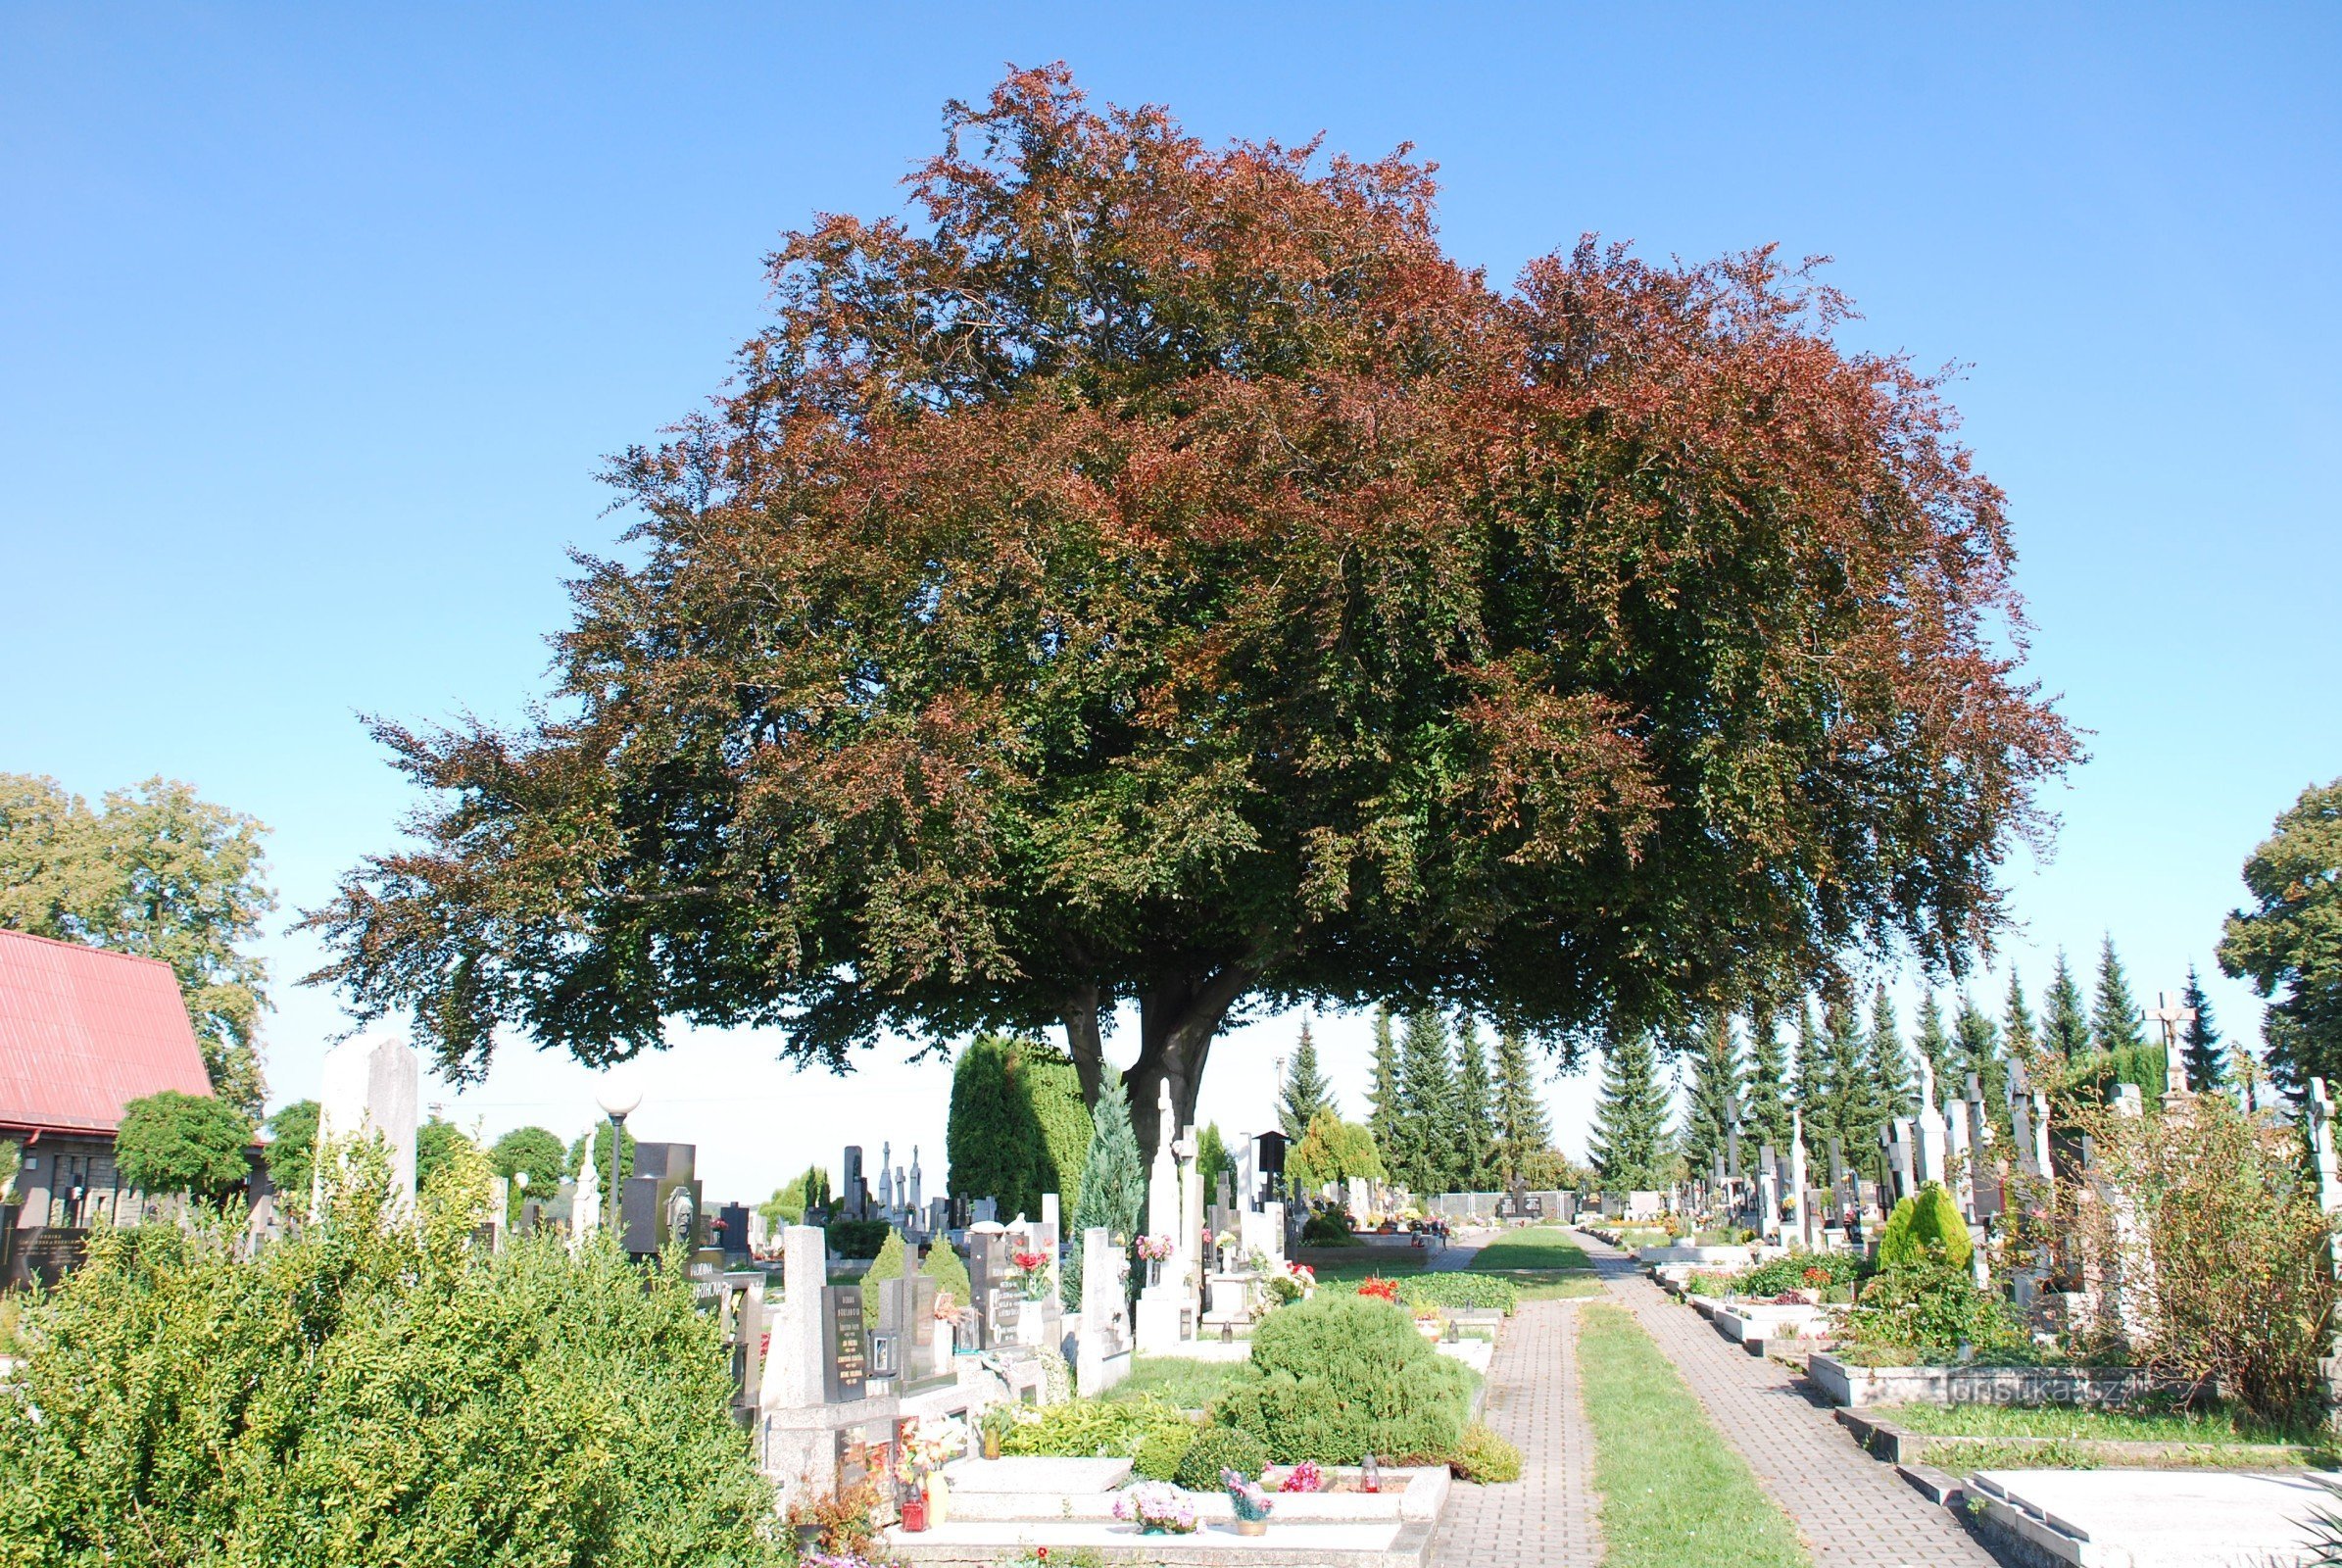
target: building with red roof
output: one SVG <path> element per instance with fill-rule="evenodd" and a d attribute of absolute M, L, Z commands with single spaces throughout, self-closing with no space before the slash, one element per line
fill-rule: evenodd
<path fill-rule="evenodd" d="M 6 1274 L 52 1273 L 43 1262 L 70 1262 L 89 1225 L 116 1216 L 136 1217 L 139 1196 L 120 1182 L 114 1155 L 115 1135 L 129 1102 L 167 1090 L 209 1096 L 212 1088 L 175 976 L 170 966 L 158 960 L 0 930 L 0 1137 L 23 1147 Z"/>

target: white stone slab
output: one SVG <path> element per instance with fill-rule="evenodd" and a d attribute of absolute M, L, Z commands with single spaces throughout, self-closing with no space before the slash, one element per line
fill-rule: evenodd
<path fill-rule="evenodd" d="M 890 1546 L 926 1547 L 964 1545 L 1014 1549 L 1030 1544 L 1045 1544 L 1053 1549 L 1068 1546 L 1124 1547 L 1200 1544 L 1240 1551 L 1288 1552 L 1308 1549 L 1335 1551 L 1376 1551 L 1390 1549 L 1402 1525 L 1396 1520 L 1354 1523 L 1281 1523 L 1272 1518 L 1264 1536 L 1240 1537 L 1229 1524 L 1206 1524 L 1193 1536 L 1146 1537 L 1135 1525 L 1090 1521 L 1006 1521 L 961 1520 L 954 1517 L 946 1524 L 918 1534 L 907 1534 L 896 1526 L 881 1536 Z"/>
<path fill-rule="evenodd" d="M 2309 1538 L 2305 1518 L 2330 1496 L 2309 1479 L 2295 1473 L 2111 1470 L 1993 1470 L 1975 1474 L 1970 1483 L 1985 1499 L 1988 1524 L 2080 1568 L 2259 1568 L 2302 1562 Z"/>
<path fill-rule="evenodd" d="M 964 1459 L 948 1466 L 946 1472 L 953 1496 L 972 1494 L 1070 1494 L 1107 1493 L 1120 1489 L 1131 1477 L 1132 1461 L 1125 1458 L 1077 1458 L 1031 1456 L 1011 1456 L 999 1459 Z"/>

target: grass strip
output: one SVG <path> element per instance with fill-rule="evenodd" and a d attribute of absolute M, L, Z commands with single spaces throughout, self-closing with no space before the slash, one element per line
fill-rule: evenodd
<path fill-rule="evenodd" d="M 2183 1410 L 2126 1410 L 2064 1406 L 1938 1405 L 1922 1401 L 1879 1406 L 1870 1413 L 1907 1431 L 1931 1436 L 1994 1438 L 2035 1438 L 2164 1443 L 2215 1446 L 2317 1442 L 2323 1434 L 2312 1424 L 2293 1428 L 2270 1427 L 2238 1418 L 2226 1409 Z"/>
<path fill-rule="evenodd" d="M 1605 1568 L 1811 1568 L 1789 1518 L 1767 1496 L 1744 1460 L 1710 1424 L 1701 1406 L 1658 1347 L 1626 1310 L 1595 1303 L 1583 1309 L 1580 1349 L 1583 1397 L 1595 1442 L 1595 1484 L 1601 1494 L 1600 1517 L 1606 1543 Z"/>
<path fill-rule="evenodd" d="M 1481 1249 L 1472 1260 L 1472 1268 L 1480 1273 L 1515 1270 L 1550 1271 L 1555 1270 L 1591 1271 L 1591 1263 L 1586 1252 L 1558 1228 L 1528 1228 L 1505 1233 L 1500 1239 Z"/>

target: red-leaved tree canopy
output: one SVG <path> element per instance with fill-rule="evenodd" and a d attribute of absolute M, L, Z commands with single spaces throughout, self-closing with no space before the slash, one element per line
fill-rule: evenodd
<path fill-rule="evenodd" d="M 1508 294 L 1440 250 L 1429 166 L 1260 144 L 1206 148 L 1158 108 L 1095 112 L 1059 67 L 1012 74 L 982 107 L 951 106 L 945 151 L 913 175 L 915 221 L 828 217 L 771 258 L 774 315 L 710 411 L 613 466 L 639 515 L 640 565 L 587 562 L 552 705 L 520 730 L 377 731 L 429 799 L 411 849 L 366 860 L 311 919 L 336 953 L 320 973 L 367 1016 L 404 1008 L 452 1073 L 483 1071 L 500 1023 L 599 1064 L 659 1047 L 665 1018 L 779 1027 L 788 1055 L 840 1067 L 877 1035 L 1061 1024 L 1093 1093 L 1103 1026 L 1134 1004 L 1141 1034 L 1133 1105 L 1150 1141 L 1159 1080 L 1189 1114 L 1214 1032 L 1242 1007 L 1401 997 L 1474 1006 L 1537 1033 L 1566 1059 L 1587 1039 L 1814 983 L 1850 953 L 1904 947 L 1957 968 L 2005 919 L 1997 873 L 2015 841 L 2042 830 L 2034 793 L 2074 752 L 2070 728 L 2018 673 L 2024 631 L 2000 492 L 1973 468 L 1931 378 L 1832 344 L 1845 303 L 1763 252 L 1664 269 L 1589 241 L 1533 264 Z"/>

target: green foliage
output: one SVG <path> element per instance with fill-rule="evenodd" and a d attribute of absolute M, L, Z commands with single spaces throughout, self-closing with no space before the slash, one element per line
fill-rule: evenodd
<path fill-rule="evenodd" d="M 1287 1175 L 1293 1192 L 1312 1196 L 1329 1184 L 1340 1186 L 1352 1177 L 1382 1181 L 1388 1174 L 1371 1130 L 1360 1124 L 1342 1122 L 1332 1110 L 1323 1110 L 1313 1120 L 1300 1142 L 1288 1151 Z"/>
<path fill-rule="evenodd" d="M 1474 1422 L 1465 1429 L 1449 1461 L 1456 1476 L 1464 1481 L 1481 1485 L 1502 1484 L 1518 1481 L 1522 1472 L 1523 1457 L 1519 1448 L 1482 1423 Z"/>
<path fill-rule="evenodd" d="M 1915 1027 L 1913 1046 L 1920 1057 L 1928 1063 L 1936 1081 L 1939 1103 L 1952 1070 L 1952 1043 L 1945 1028 L 1942 1011 L 1932 991 L 1923 994 Z"/>
<path fill-rule="evenodd" d="M 1082 1163 L 1094 1131 L 1091 1113 L 1083 1102 L 1077 1070 L 1069 1057 L 1034 1040 L 985 1033 L 972 1040 L 955 1064 L 947 1131 L 950 1193 L 957 1197 L 995 1199 L 1003 1221 L 1018 1215 L 1039 1217 L 1043 1193 L 1058 1192 L 1063 1212 L 1078 1209 Z"/>
<path fill-rule="evenodd" d="M 1461 1436 L 1469 1401 L 1470 1376 L 1458 1363 L 1438 1354 L 1414 1328 L 1407 1310 L 1366 1297 L 1322 1291 L 1310 1299 L 1270 1313 L 1254 1329 L 1250 1359 L 1262 1376 L 1224 1395 L 1212 1410 L 1215 1421 L 1250 1432 L 1278 1462 L 1356 1463 L 1368 1451 L 1387 1459 L 1445 1458 Z"/>
<path fill-rule="evenodd" d="M 84 1266 L 28 1308 L 30 1353 L 0 1412 L 0 1447 L 10 1455 L 0 1555 L 7 1568 L 171 1568 L 188 1563 L 442 1568 L 480 1563 L 596 1563 L 617 1568 L 774 1564 L 771 1493 L 728 1408 L 732 1384 L 714 1330 L 679 1270 L 633 1265 L 605 1238 L 573 1254 L 552 1233 L 514 1238 L 496 1254 L 471 1245 L 485 1193 L 486 1164 L 464 1150 L 420 1202 L 421 1225 L 385 1224 L 385 1162 L 362 1152 L 330 1192 L 324 1220 L 247 1257 L 231 1221 L 103 1232 Z"/>
<path fill-rule="evenodd" d="M 1612 1040 L 1605 1050 L 1602 1080 L 1589 1146 L 1593 1166 L 1607 1188 L 1619 1191 L 1655 1188 L 1664 1185 L 1667 1095 L 1658 1078 L 1655 1050 L 1649 1036 L 1636 1034 Z"/>
<path fill-rule="evenodd" d="M 964 1307 L 972 1301 L 972 1286 L 964 1261 L 946 1239 L 938 1238 L 927 1247 L 920 1272 L 935 1282 L 939 1295 L 949 1293 L 956 1303 Z"/>
<path fill-rule="evenodd" d="M 2058 952 L 2052 982 L 2044 997 L 2042 1038 L 2045 1048 L 2058 1056 L 2071 1061 L 2086 1055 L 2091 1048 L 2090 1029 L 2081 992 L 2062 947 Z"/>
<path fill-rule="evenodd" d="M 1507 1185 L 1516 1177 L 1528 1182 L 1532 1163 L 1549 1145 L 1550 1127 L 1539 1084 L 1539 1075 L 1529 1043 L 1520 1030 L 1502 1023 L 1496 1034 L 1494 1114 L 1498 1174 Z"/>
<path fill-rule="evenodd" d="M 2030 1062 L 2036 1058 L 2039 1049 L 2038 1033 L 2025 995 L 2018 972 L 2012 967 L 2004 1000 L 2002 1030 L 2004 1052 L 2012 1061 Z"/>
<path fill-rule="evenodd" d="M 1886 1119 L 1912 1114 L 1916 1102 L 1910 1063 L 1900 1040 L 1895 1012 L 1886 986 L 1882 982 L 1875 988 L 1868 1043 L 1872 1081 L 1883 1124 Z"/>
<path fill-rule="evenodd" d="M 875 1330 L 879 1317 L 879 1284 L 903 1278 L 905 1272 L 906 1243 L 902 1234 L 890 1228 L 869 1267 L 860 1278 L 862 1310 L 866 1327 Z"/>
<path fill-rule="evenodd" d="M 1345 1207 L 1336 1205 L 1331 1207 L 1313 1210 L 1304 1221 L 1300 1233 L 1300 1245 L 1307 1247 L 1342 1247 L 1359 1245 L 1353 1232 L 1352 1219 Z"/>
<path fill-rule="evenodd" d="M 611 1162 L 611 1124 L 603 1120 L 571 1143 L 566 1162 L 566 1173 L 570 1179 L 579 1178 L 590 1151 L 596 1173 L 596 1180 L 603 1195 L 605 1224 L 613 1212 Z M 618 1162 L 617 1180 L 620 1185 L 632 1176 L 634 1167 L 636 1141 L 632 1133 L 620 1127 L 618 1131 Z"/>
<path fill-rule="evenodd" d="M 555 1196 L 566 1162 L 566 1150 L 557 1135 L 542 1127 L 525 1126 L 506 1132 L 488 1151 L 489 1163 L 496 1173 L 508 1180 L 508 1222 L 516 1222 L 522 1202 L 531 1195 L 550 1202 Z M 513 1178 L 525 1173 L 529 1181 L 525 1190 Z"/>
<path fill-rule="evenodd" d="M 1977 1076 L 1986 1105 L 1996 1121 L 2005 1124 L 2007 1113 L 2006 1087 L 2008 1079 L 2008 1060 L 2001 1051 L 1998 1026 L 1964 992 L 1954 1022 L 1953 1078 L 1948 1087 L 1953 1094 L 1964 1094 L 1967 1076 Z"/>
<path fill-rule="evenodd" d="M 319 1103 L 313 1100 L 291 1102 L 274 1112 L 265 1124 L 270 1139 L 264 1151 L 271 1182 L 278 1192 L 279 1212 L 307 1213 L 320 1112 Z"/>
<path fill-rule="evenodd" d="M 1133 1472 L 1146 1480 L 1170 1482 L 1178 1475 L 1181 1463 L 1199 1434 L 1199 1428 L 1193 1424 L 1155 1426 L 1142 1439 L 1134 1458 Z"/>
<path fill-rule="evenodd" d="M 415 1151 L 415 1179 L 418 1190 L 426 1187 L 461 1154 L 478 1152 L 470 1138 L 454 1124 L 434 1114 L 416 1128 Z M 606 1195 L 605 1214 L 614 1212 Z"/>
<path fill-rule="evenodd" d="M 2222 1087 L 2226 1080 L 2225 1059 L 2211 1001 L 2202 988 L 2196 966 L 2191 961 L 2179 1005 L 2192 1014 L 2181 1031 L 2182 1061 L 2186 1085 L 2192 1093 L 2208 1093 Z"/>
<path fill-rule="evenodd" d="M 2094 1050 L 2109 1054 L 2136 1049 L 2145 1043 L 2143 1015 L 2131 993 L 2109 932 L 2103 940 L 2091 1015 L 2091 1039 Z"/>
<path fill-rule="evenodd" d="M 1841 999 L 1827 1002 L 1824 1011 L 1824 1044 L 1827 1096 L 1819 1128 L 1809 1114 L 1808 1129 L 1822 1134 L 1825 1149 L 1829 1136 L 1840 1139 L 1842 1156 L 1850 1167 L 1860 1169 L 1881 1124 L 1881 1107 L 1867 1043 L 1856 1009 Z"/>
<path fill-rule="evenodd" d="M 1322 1070 L 1310 1019 L 1305 1017 L 1291 1060 L 1280 1089 L 1279 1125 L 1290 1141 L 1298 1142 L 1319 1111 L 1338 1111 L 1331 1085 Z"/>
<path fill-rule="evenodd" d="M 1093 1132 L 1078 1199 L 1068 1209 L 1073 1218 L 1061 1259 L 1061 1275 L 1068 1302 L 1080 1302 L 1084 1264 L 1082 1239 L 1087 1229 L 1102 1228 L 1126 1246 L 1136 1240 L 1146 1190 L 1146 1177 L 1130 1117 L 1126 1092 L 1120 1074 L 1109 1069 L 1102 1073 L 1098 1096 L 1093 1110 Z"/>
<path fill-rule="evenodd" d="M 1966 1269 L 1973 1254 L 1973 1241 L 1953 1200 L 1940 1184 L 1930 1181 L 1895 1204 L 1878 1241 L 1878 1263 L 1881 1270 L 1930 1262 Z"/>
<path fill-rule="evenodd" d="M 1398 1125 L 1402 1112 L 1399 1058 L 1393 1036 L 1391 1013 L 1387 1004 L 1378 1004 L 1373 1018 L 1368 1125 L 1377 1150 L 1386 1153 L 1397 1148 Z"/>
<path fill-rule="evenodd" d="M 267 1098 L 259 1045 L 259 1016 L 267 1007 L 267 970 L 261 958 L 237 950 L 261 937 L 263 917 L 275 907 L 260 844 L 268 829 L 256 819 L 201 800 L 189 784 L 154 777 L 133 789 L 111 791 L 97 811 L 50 778 L 0 773 L 0 927 L 161 960 L 171 966 L 180 988 L 216 1096 L 255 1119 Z"/>
<path fill-rule="evenodd" d="M 825 1167 L 813 1165 L 775 1190 L 770 1198 L 757 1207 L 769 1225 L 803 1224 L 808 1208 L 828 1208 L 832 1199 L 829 1177 Z"/>
<path fill-rule="evenodd" d="M 1487 1054 L 1472 1019 L 1460 1018 L 1456 1029 L 1452 1118 L 1447 1131 L 1452 1150 L 1449 1179 L 1453 1189 L 1470 1192 L 1495 1191 L 1503 1177 L 1492 1089 Z"/>
<path fill-rule="evenodd" d="M 1254 1435 L 1238 1428 L 1217 1425 L 1200 1431 L 1182 1454 L 1173 1479 L 1185 1490 L 1201 1493 L 1221 1490 L 1221 1470 L 1234 1469 L 1246 1479 L 1257 1481 L 1270 1462 L 1266 1447 Z"/>
<path fill-rule="evenodd" d="M 247 1152 L 254 1126 L 240 1110 L 220 1099 L 167 1090 L 126 1104 L 117 1139 L 117 1161 L 126 1183 L 151 1195 L 185 1193 L 200 1201 L 216 1202 L 243 1184 L 251 1174 Z"/>
<path fill-rule="evenodd" d="M 1235 1162 L 1215 1122 L 1206 1124 L 1198 1135 L 1197 1159 L 1197 1175 L 1208 1204 L 1216 1200 L 1219 1177 L 1226 1173 L 1233 1184 L 1236 1173 Z"/>
<path fill-rule="evenodd" d="M 841 1220 L 830 1221 L 825 1228 L 827 1249 L 840 1257 L 854 1259 L 876 1258 L 888 1240 L 895 1234 L 888 1222 L 881 1220 Z"/>
<path fill-rule="evenodd" d="M 1767 1261 L 1734 1278 L 1733 1286 L 1741 1295 L 1754 1298 L 1767 1298 L 1815 1286 L 1805 1275 L 1818 1268 L 1829 1276 L 1822 1288 L 1852 1285 L 1865 1272 L 1862 1260 L 1852 1253 L 1794 1250 L 1784 1256 Z"/>
<path fill-rule="evenodd" d="M 1413 1275 L 1398 1281 L 1397 1299 L 1409 1307 L 1426 1306 L 1495 1309 L 1511 1315 L 1520 1300 L 1520 1288 L 1509 1280 L 1486 1274 L 1457 1271 L 1439 1271 Z"/>
<path fill-rule="evenodd" d="M 1828 1054 L 1810 999 L 1800 1001 L 1796 1050 L 1796 1108 L 1802 1115 L 1803 1139 L 1810 1168 L 1827 1171 L 1826 1156 L 1830 1115 L 1829 1069 Z"/>
<path fill-rule="evenodd" d="M 2023 1353 L 2029 1343 L 2009 1305 L 1995 1293 L 1977 1287 L 1967 1267 L 1928 1261 L 1883 1269 L 1860 1289 L 1848 1335 L 1858 1353 L 1870 1348 L 1916 1351 L 1925 1357 L 1955 1358 L 1964 1345 L 1979 1355 Z"/>
<path fill-rule="evenodd" d="M 1727 1152 L 1729 1127 L 1740 1088 L 1740 1067 L 1730 1016 L 1719 1009 L 1709 1013 L 1701 1026 L 1692 1059 L 1692 1077 L 1686 1099 L 1683 1148 L 1693 1173 L 1704 1178 L 1713 1167 L 1714 1160 Z"/>
<path fill-rule="evenodd" d="M 1457 1112 L 1455 1075 L 1446 1026 L 1436 1011 L 1418 1006 L 1406 1014 L 1398 1052 L 1397 1104 L 1388 1139 L 1378 1138 L 1393 1183 L 1421 1196 L 1450 1191 L 1459 1160 L 1452 1130 Z"/>
<path fill-rule="evenodd" d="M 2248 979 L 2268 1004 L 2262 1027 L 2271 1077 L 2296 1100 L 2304 1096 L 2313 1075 L 2342 1082 L 2342 778 L 2328 784 L 2305 789 L 2294 805 L 2276 818 L 2271 834 L 2246 859 L 2242 873 L 2252 904 L 2229 914 L 2216 954 L 2223 974 Z"/>
<path fill-rule="evenodd" d="M 1188 1414 L 1155 1396 L 1137 1399 L 1114 1401 L 1081 1397 L 1047 1406 L 1019 1408 L 1014 1425 L 1002 1436 L 1002 1454 L 1064 1457 L 1135 1457 L 1149 1435 L 1166 1427 L 1194 1433 L 1195 1424 Z"/>
<path fill-rule="evenodd" d="M 1751 1021 L 1751 1065 L 1748 1071 L 1743 1135 L 1752 1154 L 1769 1145 L 1781 1159 L 1788 1157 L 1792 1127 L 1789 1104 L 1791 1091 L 1786 1047 L 1781 1039 L 1777 1018 L 1768 1008 Z"/>

